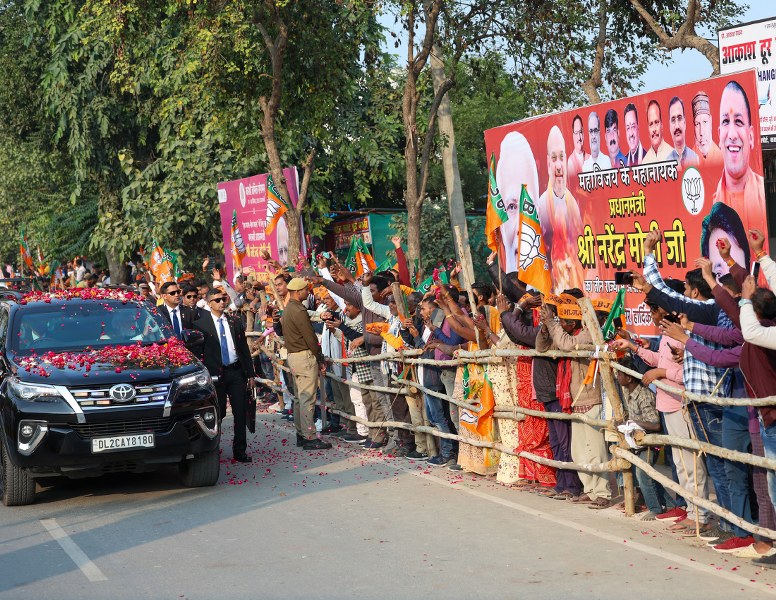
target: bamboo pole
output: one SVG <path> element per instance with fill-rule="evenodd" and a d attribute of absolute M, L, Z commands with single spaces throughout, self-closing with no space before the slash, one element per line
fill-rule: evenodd
<path fill-rule="evenodd" d="M 776 460 L 715 446 L 707 442 L 674 436 L 655 434 L 647 434 L 636 432 L 634 438 L 639 445 L 648 446 L 675 446 L 694 451 L 699 451 L 726 459 L 770 470 L 776 470 Z"/>
<path fill-rule="evenodd" d="M 606 463 L 582 464 L 552 460 L 526 452 L 516 452 L 500 443 L 496 443 L 461 437 L 455 434 L 441 432 L 436 427 L 416 426 L 398 421 L 373 422 L 363 418 L 347 414 L 337 409 L 330 409 L 333 413 L 371 428 L 398 428 L 427 433 L 437 437 L 455 440 L 473 446 L 493 449 L 509 455 L 525 458 L 534 462 L 558 469 L 564 469 L 594 473 L 606 473 L 622 469 L 622 462 L 616 459 L 612 459 Z"/>
<path fill-rule="evenodd" d="M 602 357 L 599 353 L 598 364 L 598 371 L 601 378 L 602 386 L 606 394 L 607 401 L 612 405 L 614 412 L 614 421 L 620 423 L 624 421 L 624 412 L 616 383 L 613 376 L 609 355 Z M 589 298 L 583 298 L 577 301 L 582 311 L 583 320 L 591 336 L 593 342 L 597 347 L 605 348 L 604 337 L 592 304 Z M 624 503 L 626 516 L 633 516 L 635 512 L 635 486 L 633 473 L 629 470 L 623 472 Z M 616 432 L 619 445 L 624 443 L 623 436 L 615 429 L 611 428 L 608 430 Z"/>
<path fill-rule="evenodd" d="M 327 372 L 326 377 L 357 388 L 380 392 L 390 394 L 402 394 L 406 395 L 409 391 L 405 388 L 397 388 L 362 384 L 359 382 L 351 381 L 343 379 L 333 374 Z"/>
<path fill-rule="evenodd" d="M 776 396 L 772 396 L 754 399 L 750 398 L 728 398 L 702 395 L 694 393 L 666 384 L 659 380 L 651 382 L 658 388 L 691 401 L 703 402 L 723 406 L 751 406 L 756 407 L 776 405 Z M 641 380 L 642 376 L 639 372 L 629 369 L 617 363 L 613 363 L 612 367 L 637 379 Z"/>
<path fill-rule="evenodd" d="M 454 232 L 458 257 L 462 267 L 460 274 L 463 276 L 464 284 L 467 294 L 472 315 L 472 319 L 475 319 L 477 315 L 477 306 L 474 298 L 472 286 L 473 281 L 470 280 L 470 274 L 473 274 L 473 267 L 467 261 L 467 255 L 464 250 L 463 241 L 463 237 L 460 226 L 454 225 Z M 478 346 L 481 347 L 484 345 L 480 339 L 480 333 L 478 328 L 475 328 L 475 339 Z"/>
<path fill-rule="evenodd" d="M 770 539 L 776 539 L 776 531 L 752 524 L 713 502 L 688 491 L 678 484 L 655 469 L 645 461 L 623 448 L 615 447 L 613 451 L 615 455 L 627 461 L 646 472 L 652 479 L 685 498 L 689 502 L 710 511 L 749 532 Z"/>

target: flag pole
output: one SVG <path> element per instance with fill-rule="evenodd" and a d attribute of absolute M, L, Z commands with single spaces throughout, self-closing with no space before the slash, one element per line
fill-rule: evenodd
<path fill-rule="evenodd" d="M 472 314 L 472 319 L 476 318 L 477 310 L 469 275 L 473 270 L 470 265 L 466 264 L 467 255 L 464 253 L 462 235 L 460 226 L 456 225 L 454 231 L 456 240 L 457 252 L 462 265 L 461 275 L 463 275 L 464 283 L 467 293 Z M 475 332 L 478 346 L 481 347 L 479 331 L 476 327 Z"/>

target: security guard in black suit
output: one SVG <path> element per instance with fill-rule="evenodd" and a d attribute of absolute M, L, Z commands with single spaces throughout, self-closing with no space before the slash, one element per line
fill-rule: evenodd
<path fill-rule="evenodd" d="M 224 311 L 229 302 L 229 296 L 220 289 L 216 288 L 208 290 L 206 298 L 210 311 L 194 323 L 194 328 L 202 332 L 204 338 L 203 351 L 203 361 L 210 374 L 219 378 L 215 385 L 219 403 L 220 416 L 222 420 L 226 412 L 227 396 L 231 402 L 234 424 L 233 457 L 237 462 L 251 462 L 251 457 L 247 455 L 246 422 L 247 396 L 248 389 L 253 389 L 255 373 L 244 329 L 239 319 L 225 316 Z"/>
<path fill-rule="evenodd" d="M 182 293 L 181 288 L 177 282 L 171 281 L 162 284 L 160 288 L 160 293 L 164 303 L 157 307 L 159 312 L 171 326 L 175 335 L 178 339 L 182 339 L 182 330 L 193 328 L 194 314 L 191 308 L 182 304 Z"/>

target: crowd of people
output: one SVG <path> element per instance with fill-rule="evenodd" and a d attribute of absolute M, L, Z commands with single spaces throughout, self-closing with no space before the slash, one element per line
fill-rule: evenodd
<path fill-rule="evenodd" d="M 435 466 L 487 476 L 510 488 L 597 509 L 612 507 L 618 479 L 608 473 L 559 469 L 468 442 L 485 440 L 537 456 L 580 465 L 605 465 L 611 458 L 607 431 L 587 423 L 613 417 L 612 406 L 591 357 L 542 355 L 549 350 L 570 351 L 593 343 L 593 334 L 583 323 L 578 287 L 547 295 L 526 288 L 515 274 L 501 271 L 495 252 L 488 259 L 489 282 L 473 283 L 470 295 L 457 284 L 457 267 L 425 292 L 413 290 L 399 239 L 395 239 L 396 268 L 357 277 L 327 252 L 293 271 L 269 259 L 270 280 L 243 272 L 227 283 L 222 268 L 204 263 L 202 279 L 189 276 L 157 286 L 145 279 L 135 284 L 181 337 L 187 329 L 199 329 L 206 339 L 202 359 L 214 375 L 223 419 L 229 398 L 235 418 L 234 459 L 245 463 L 252 459 L 246 452 L 246 398 L 256 378 L 279 382 L 282 392 L 260 382 L 254 392 L 295 425 L 297 446 L 305 450 L 328 450 L 332 436 L 351 444 Z M 642 292 L 660 336 L 648 339 L 629 332 L 623 316 L 607 348 L 618 353 L 620 364 L 641 377 L 618 371 L 615 380 L 625 422 L 646 432 L 704 441 L 731 450 L 776 459 L 776 407 L 723 406 L 701 401 L 698 396 L 758 398 L 776 395 L 776 298 L 731 257 L 729 239 L 722 237 L 716 245 L 730 272 L 718 278 L 708 258 L 698 259 L 683 281 L 662 277 L 654 251 L 662 236 L 655 230 L 646 237 L 644 271 L 632 273 L 631 292 Z M 677 446 L 631 450 L 653 466 L 663 455 L 666 472 L 690 495 L 711 498 L 742 520 L 776 530 L 774 473 L 707 453 L 697 454 Z M 700 537 L 718 552 L 751 558 L 760 566 L 776 567 L 774 540 L 758 537 L 678 495 L 674 496 L 636 467 L 641 519 L 666 523 L 667 530 L 690 538 Z M 452 361 L 460 350 L 488 349 L 536 349 L 535 356 L 506 356 L 483 364 Z M 776 264 L 764 250 L 765 235 L 753 229 L 748 234 L 750 249 L 771 289 L 776 289 Z M 526 417 L 522 420 L 496 418 L 493 411 L 509 411 L 517 407 L 544 412 L 586 415 L 588 422 Z M 456 440 L 384 425 L 392 420 L 458 435 Z M 608 319 L 613 299 L 590 298 L 601 325 Z M 399 351 L 416 348 L 427 361 L 420 365 L 403 363 Z M 655 381 L 692 393 L 692 397 L 655 387 Z M 327 399 L 338 413 L 321 410 Z M 362 418 L 369 427 L 336 413 Z"/>
<path fill-rule="evenodd" d="M 579 301 L 585 294 L 576 288 L 545 296 L 526 288 L 513 273 L 503 273 L 494 254 L 487 260 L 491 282 L 472 285 L 474 307 L 453 276 L 449 284 L 439 282 L 426 293 L 412 290 L 403 255 L 398 251 L 396 269 L 356 277 L 335 259 L 321 255 L 301 273 L 289 273 L 278 265 L 268 288 L 275 297 L 267 306 L 273 336 L 283 341 L 290 373 L 279 373 L 287 391 L 277 409 L 296 424 L 297 446 L 315 451 L 330 448 L 327 436 L 435 466 L 495 477 L 499 484 L 600 510 L 611 506 L 617 479 L 605 473 L 558 469 L 466 442 L 473 440 L 497 441 L 514 450 L 578 465 L 603 465 L 611 459 L 606 431 L 583 422 L 526 417 L 520 421 L 492 417 L 493 412 L 521 407 L 540 411 L 583 414 L 593 420 L 612 418 L 612 406 L 598 376 L 591 376 L 593 358 L 509 357 L 485 364 L 447 362 L 459 351 L 490 348 L 570 351 L 593 342 L 592 333 L 584 326 Z M 655 387 L 657 381 L 694 394 L 723 397 L 764 397 L 776 395 L 776 329 L 769 329 L 776 317 L 776 299 L 770 289 L 762 287 L 730 256 L 730 243 L 725 237 L 716 244 L 731 273 L 717 278 L 708 259 L 701 258 L 683 281 L 662 277 L 654 254 L 661 234 L 653 231 L 646 239 L 644 273 L 633 273 L 632 292 L 642 292 L 660 337 L 638 337 L 622 323 L 608 347 L 622 357 L 619 362 L 642 378 L 618 371 L 616 381 L 625 420 L 644 431 L 709 442 L 718 447 L 776 459 L 776 407 L 719 406 Z M 663 458 L 673 480 L 690 493 L 708 499 L 713 492 L 717 503 L 745 521 L 773 530 L 776 483 L 772 473 L 710 454 L 699 455 L 679 447 L 664 447 Z M 776 567 L 774 540 L 760 538 L 674 494 L 636 468 L 641 519 L 665 523 L 668 530 L 690 538 L 700 537 L 717 551 L 754 559 L 759 565 Z M 748 232 L 752 255 L 761 265 L 769 286 L 776 286 L 776 265 L 763 250 L 765 235 L 756 229 Z M 369 428 L 334 415 L 322 430 L 316 430 L 316 395 L 331 399 L 337 410 L 372 423 Z M 445 433 L 457 433 L 458 440 L 376 425 L 390 421 L 432 426 Z M 421 349 L 423 358 L 434 360 L 421 365 L 407 365 L 391 353 L 410 348 Z M 606 321 L 614 299 L 591 298 L 601 325 Z M 660 448 L 636 448 L 632 451 L 653 465 L 661 454 Z M 343 360 L 370 356 L 380 359 L 344 364 Z M 274 378 L 270 362 L 263 362 L 265 378 Z M 401 384 L 408 393 L 391 393 Z M 475 404 L 477 411 L 460 405 Z"/>

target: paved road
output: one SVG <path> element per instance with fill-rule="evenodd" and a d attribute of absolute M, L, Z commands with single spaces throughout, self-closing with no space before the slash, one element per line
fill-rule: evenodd
<path fill-rule="evenodd" d="M 173 599 L 248 598 L 274 599 L 347 598 L 565 598 L 655 597 L 690 598 L 770 597 L 776 594 L 776 572 L 755 570 L 747 561 L 724 557 L 638 521 L 622 517 L 616 510 L 595 511 L 502 488 L 487 479 L 437 470 L 402 459 L 391 459 L 344 444 L 331 451 L 311 454 L 295 449 L 292 428 L 274 415 L 262 415 L 249 449 L 255 458 L 252 465 L 234 465 L 225 458 L 218 487 L 190 490 L 178 487 L 173 469 L 146 475 L 117 475 L 94 480 L 61 483 L 40 490 L 37 505 L 10 509 L 0 506 L 0 598 L 72 599 L 165 598 Z"/>

